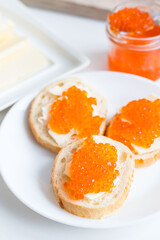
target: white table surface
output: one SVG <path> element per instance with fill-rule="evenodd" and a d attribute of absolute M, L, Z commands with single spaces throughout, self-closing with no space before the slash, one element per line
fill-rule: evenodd
<path fill-rule="evenodd" d="M 77 239 L 75 240 L 90 239 L 94 240 L 97 239 L 104 239 L 111 240 L 109 239 L 140 240 L 160 239 L 160 213 L 146 220 L 132 226 L 114 229 L 98 230 L 94 230 L 71 227 L 49 220 L 35 213 L 20 202 L 8 189 L 0 176 L 0 240 L 7 240 L 13 239 L 20 240 L 33 240 L 31 239 L 46 240 L 55 239 L 59 240 L 63 239 L 70 240 Z M 105 33 L 105 23 L 101 21 L 92 20 L 63 14 L 35 9 L 31 9 L 31 12 L 40 19 L 59 37 L 65 40 L 69 44 L 76 48 L 86 55 L 91 59 L 91 65 L 85 70 L 106 70 L 106 61 L 107 41 Z M 0 113 L 0 122 L 6 114 L 7 110 Z M 154 83 L 160 86 L 160 82 Z"/>

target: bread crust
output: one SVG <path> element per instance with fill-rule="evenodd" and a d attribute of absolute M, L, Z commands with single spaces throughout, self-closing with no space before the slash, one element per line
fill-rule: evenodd
<path fill-rule="evenodd" d="M 160 159 L 160 149 L 158 150 L 152 151 L 148 153 L 145 156 L 145 153 L 141 154 L 136 154 L 135 150 L 134 152 L 133 150 L 132 152 L 134 156 L 135 162 L 135 168 L 141 168 L 150 166 L 156 162 L 156 161 Z M 105 135 L 108 137 L 108 136 L 107 132 L 110 126 L 114 120 L 116 116 L 115 114 L 111 119 L 107 127 Z M 149 154 L 149 158 L 148 156 Z"/>
<path fill-rule="evenodd" d="M 33 135 L 36 141 L 43 147 L 53 152 L 57 153 L 59 152 L 61 148 L 56 144 L 52 143 L 46 139 L 43 138 L 39 132 L 34 121 L 33 116 L 34 109 L 34 105 L 37 100 L 38 97 L 42 95 L 41 94 L 43 90 L 42 90 L 34 100 L 32 101 L 29 114 L 29 125 Z"/>
<path fill-rule="evenodd" d="M 58 145 L 53 139 L 52 140 L 48 133 L 48 127 L 46 124 L 45 129 L 45 131 L 48 136 L 44 138 L 43 134 L 41 134 L 38 128 L 34 118 L 35 110 L 38 104 L 45 94 L 47 94 L 48 89 L 57 85 L 72 81 L 74 81 L 82 84 L 83 85 L 88 87 L 87 85 L 83 83 L 80 79 L 76 78 L 70 78 L 66 79 L 63 79 L 55 82 L 49 85 L 40 91 L 39 93 L 34 99 L 31 104 L 29 114 L 29 126 L 33 135 L 35 139 L 40 145 L 49 150 L 53 152 L 57 153 L 63 148 L 59 146 Z M 100 135 L 103 135 L 105 131 L 106 126 L 106 122 L 105 120 L 101 126 L 101 131 Z M 105 98 L 103 97 L 98 93 L 98 96 L 103 100 L 101 101 L 105 102 L 106 107 L 105 112 L 105 116 L 104 116 L 106 119 L 107 111 L 107 104 Z"/>
<path fill-rule="evenodd" d="M 132 166 L 129 170 L 128 179 L 128 180 L 123 191 L 119 197 L 113 203 L 106 206 L 95 208 L 90 207 L 90 208 L 76 204 L 76 201 L 72 202 L 68 199 L 63 196 L 64 195 L 60 193 L 58 188 L 57 187 L 55 178 L 56 172 L 56 167 L 59 161 L 60 161 L 60 157 L 59 157 L 64 149 L 62 149 L 57 156 L 54 163 L 52 171 L 51 180 L 52 187 L 55 194 L 56 199 L 58 202 L 60 206 L 60 207 L 73 214 L 81 217 L 93 219 L 100 219 L 109 216 L 113 213 L 117 211 L 123 204 L 128 196 L 129 192 L 130 192 L 130 188 L 133 181 L 134 169 L 134 160 Z"/>
<path fill-rule="evenodd" d="M 138 158 L 135 154 L 135 167 L 138 168 L 146 167 L 150 166 L 160 159 L 160 150 L 159 150 L 157 151 L 150 152 L 150 157 L 145 158 L 145 156 L 144 158 L 142 154 L 141 153 L 141 157 Z"/>
<path fill-rule="evenodd" d="M 118 210 L 124 203 L 127 198 L 130 191 L 131 184 L 133 181 L 133 179 L 134 169 L 133 169 L 130 176 L 127 184 L 122 194 L 118 200 L 112 204 L 107 207 L 108 208 L 104 207 L 95 209 L 96 208 L 89 208 L 89 209 L 83 206 L 80 206 L 72 203 L 63 198 L 64 197 L 59 194 L 58 193 L 57 189 L 53 184 L 53 189 L 55 193 L 56 198 L 61 208 L 62 208 L 75 215 L 86 218 L 95 219 L 101 219 L 105 217 L 109 216 Z"/>

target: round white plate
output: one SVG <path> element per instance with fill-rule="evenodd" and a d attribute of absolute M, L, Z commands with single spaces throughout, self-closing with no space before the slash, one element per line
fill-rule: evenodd
<path fill-rule="evenodd" d="M 36 212 L 50 219 L 70 225 L 91 228 L 106 228 L 122 226 L 130 224 L 154 214 L 160 210 L 160 193 L 159 189 L 160 183 L 160 162 L 155 163 L 153 166 L 142 169 L 136 169 L 135 174 L 135 178 L 129 196 L 124 205 L 120 210 L 111 217 L 101 220 L 84 219 L 73 215 L 60 208 L 56 202 L 51 186 L 50 181 L 52 166 L 56 155 L 44 149 L 36 143 L 30 131 L 28 124 L 28 115 L 30 103 L 33 98 L 33 94 L 26 97 L 16 104 L 7 114 L 1 126 L 0 135 L 0 145 L 1 173 L 4 180 L 10 189 L 23 203 Z M 150 81 L 137 76 L 127 74 L 111 72 L 90 72 L 86 73 L 76 74 L 76 76 L 81 78 L 92 86 L 104 95 L 108 101 L 108 119 L 122 106 L 131 100 L 141 98 L 153 94 L 160 96 L 160 88 Z"/>

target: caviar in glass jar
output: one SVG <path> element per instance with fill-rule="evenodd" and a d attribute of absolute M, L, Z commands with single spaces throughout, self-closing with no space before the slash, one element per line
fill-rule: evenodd
<path fill-rule="evenodd" d="M 152 80 L 157 80 L 160 76 L 160 25 L 159 27 L 160 19 L 160 6 L 155 3 L 150 3 L 139 1 L 132 1 L 120 5 L 108 16 L 107 29 L 107 34 L 110 40 L 111 45 L 110 49 L 108 53 L 108 66 L 109 70 L 130 73 L 142 76 L 148 78 Z"/>

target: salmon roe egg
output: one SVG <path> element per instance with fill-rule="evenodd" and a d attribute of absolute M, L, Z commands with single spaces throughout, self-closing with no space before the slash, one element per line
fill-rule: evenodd
<path fill-rule="evenodd" d="M 65 134 L 69 133 L 72 129 L 76 130 L 78 136 L 81 137 L 89 136 L 90 135 L 95 134 L 95 135 L 100 133 L 100 128 L 105 119 L 101 117 L 97 116 L 93 116 L 93 105 L 97 105 L 97 101 L 96 98 L 91 97 L 87 97 L 87 92 L 83 90 L 83 91 L 76 87 L 77 86 L 72 86 L 67 90 L 62 93 L 62 96 L 52 103 L 49 113 L 50 117 L 49 123 L 48 123 L 51 130 L 57 133 L 61 134 Z"/>
<path fill-rule="evenodd" d="M 140 33 L 145 32 L 151 30 L 154 26 L 154 21 L 150 14 L 147 12 L 142 11 L 137 8 L 124 8 L 120 10 L 109 15 L 109 22 L 112 30 L 117 32 L 118 31 L 122 31 L 130 33 Z"/>
<path fill-rule="evenodd" d="M 141 99 L 139 100 L 135 100 L 130 102 L 125 106 L 121 109 L 120 113 L 118 113 L 110 124 L 107 130 L 106 135 L 111 138 L 115 140 L 119 141 L 126 145 L 132 150 L 133 150 L 133 148 L 132 144 L 145 148 L 149 148 L 156 138 L 160 137 L 160 99 L 154 100 L 156 101 L 152 101 L 145 99 Z"/>
<path fill-rule="evenodd" d="M 69 180 L 63 184 L 65 190 L 68 194 L 70 198 L 74 200 L 83 199 L 85 194 L 91 193 L 95 193 L 104 192 L 111 193 L 115 186 L 114 181 L 119 174 L 119 171 L 116 169 L 117 165 L 117 152 L 116 148 L 108 143 L 102 144 L 104 143 L 96 143 L 92 137 L 88 137 L 88 138 L 84 140 L 82 147 L 77 151 L 73 153 L 73 155 L 69 170 L 70 176 Z"/>

